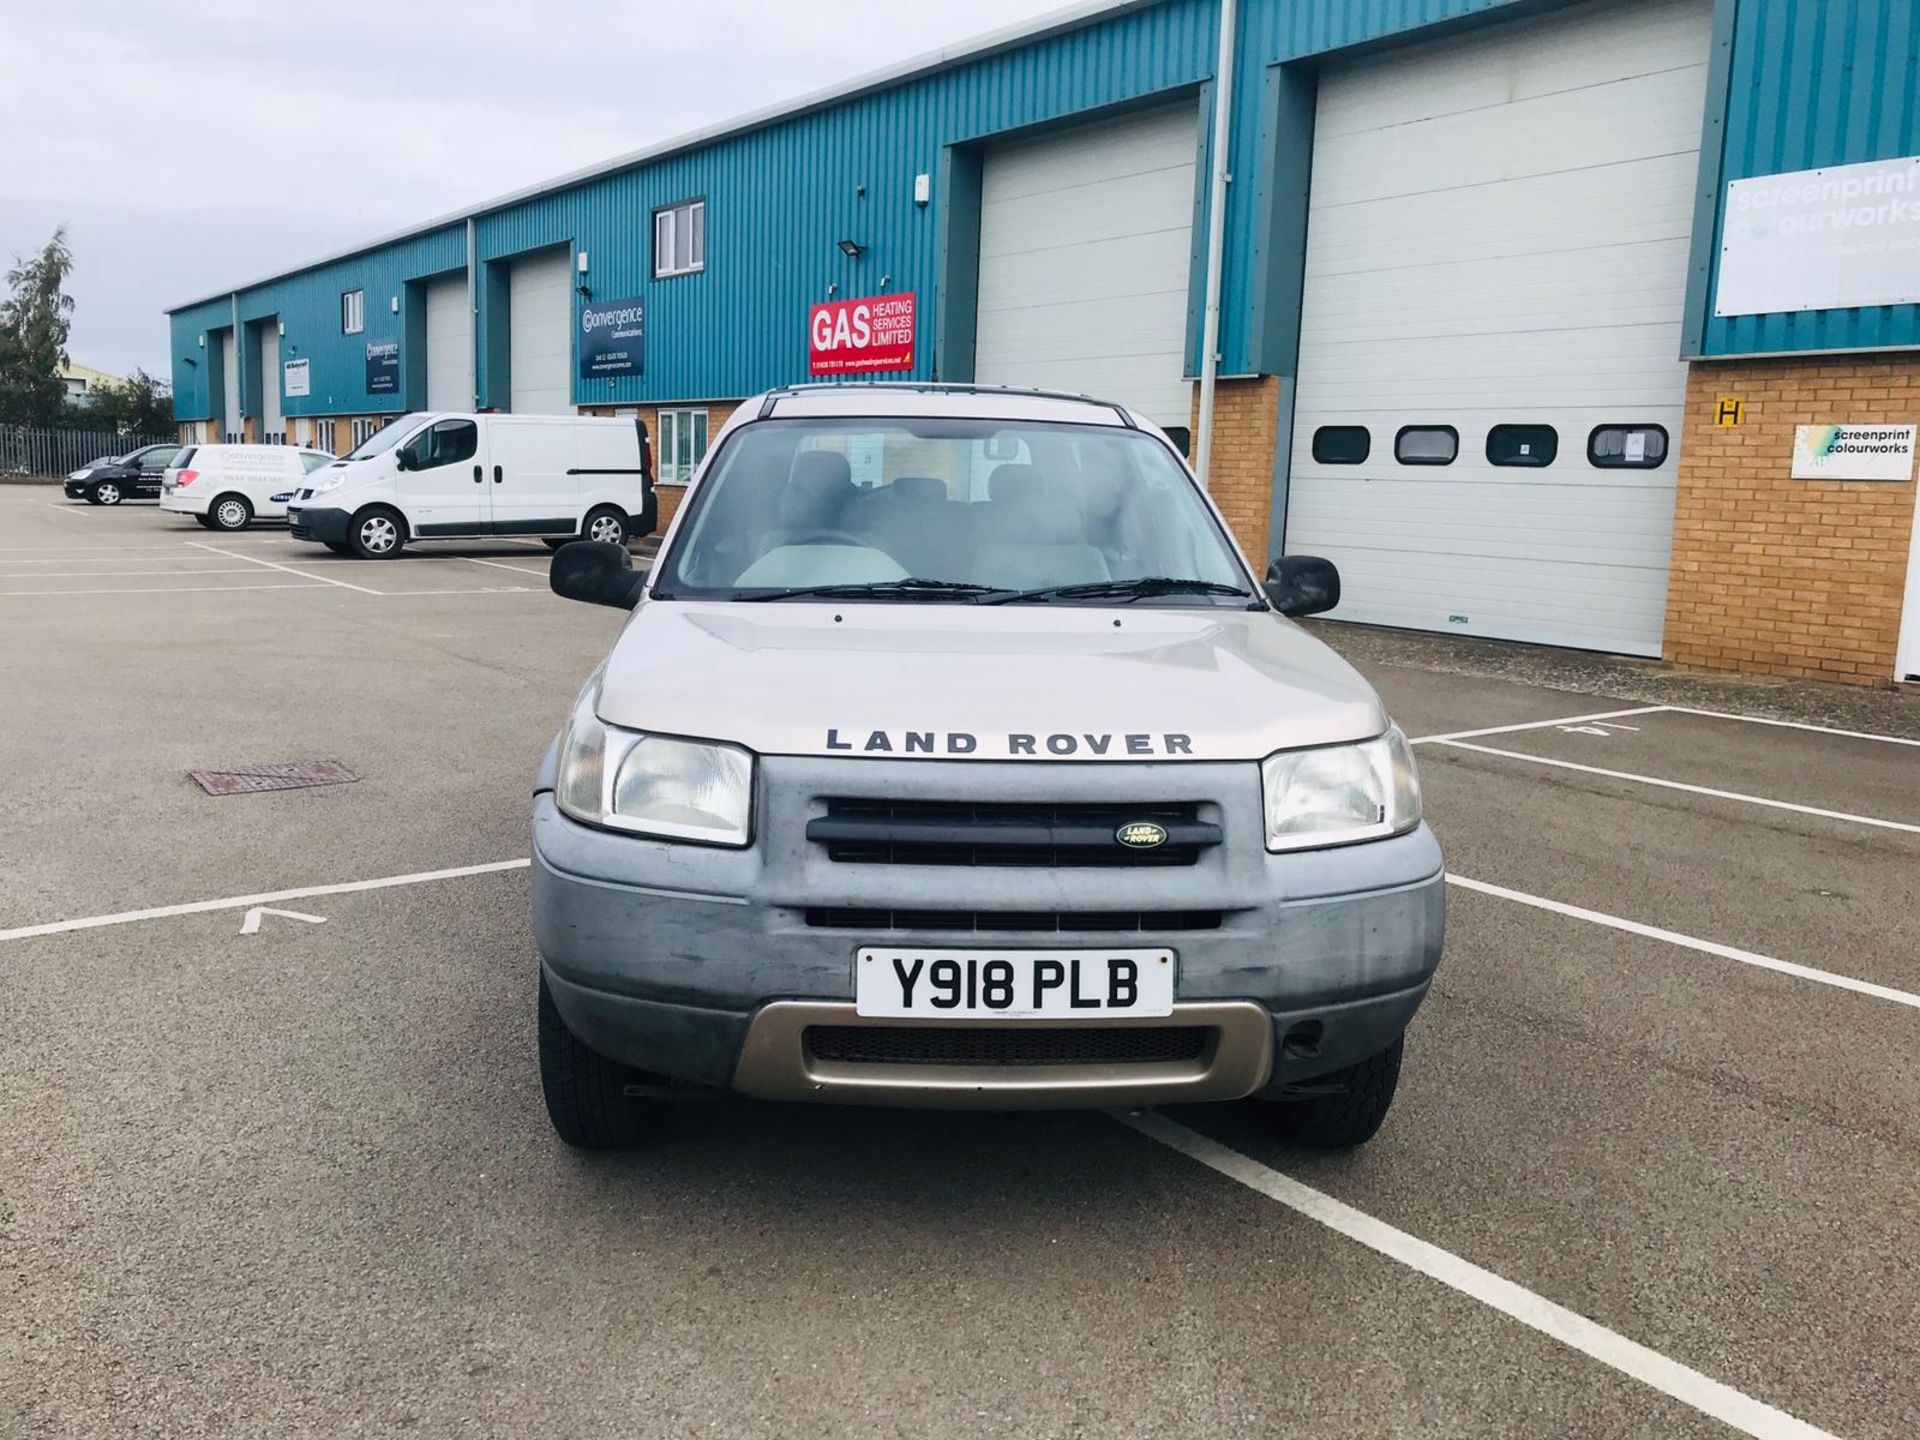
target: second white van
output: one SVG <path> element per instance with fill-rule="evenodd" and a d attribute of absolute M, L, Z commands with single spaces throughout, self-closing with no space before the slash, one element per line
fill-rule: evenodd
<path fill-rule="evenodd" d="M 161 477 L 160 502 L 162 510 L 191 516 L 206 529 L 241 531 L 256 519 L 280 519 L 285 513 L 284 498 L 304 482 L 306 476 L 335 461 L 327 452 L 282 445 L 240 444 L 211 444 L 181 447 Z"/>
<path fill-rule="evenodd" d="M 654 528 L 656 514 L 647 431 L 638 419 L 436 412 L 401 416 L 342 459 L 311 476 L 287 509 L 292 535 L 361 558 L 391 558 L 411 541 L 503 536 L 547 539 L 555 544 L 582 537 L 621 544 Z"/>

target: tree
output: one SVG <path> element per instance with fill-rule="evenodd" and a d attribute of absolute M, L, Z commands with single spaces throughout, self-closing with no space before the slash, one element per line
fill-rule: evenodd
<path fill-rule="evenodd" d="M 66 418 L 68 424 L 80 428 L 109 428 L 138 435 L 167 435 L 175 430 L 170 385 L 138 368 L 125 383 L 102 383 L 93 389 L 86 406 L 70 406 Z"/>
<path fill-rule="evenodd" d="M 5 274 L 10 294 L 0 305 L 0 422 L 49 425 L 60 418 L 65 402 L 65 387 L 59 371 L 68 361 L 66 349 L 74 303 L 63 288 L 74 264 L 62 225 L 38 253 L 30 257 L 15 257 L 15 266 Z"/>

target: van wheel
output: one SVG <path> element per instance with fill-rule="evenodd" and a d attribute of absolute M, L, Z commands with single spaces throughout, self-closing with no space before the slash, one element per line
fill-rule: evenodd
<path fill-rule="evenodd" d="M 398 554 L 406 540 L 405 522 L 398 513 L 387 508 L 375 506 L 359 512 L 353 519 L 348 542 L 352 553 L 361 558 L 372 559 L 392 558 Z"/>
<path fill-rule="evenodd" d="M 101 482 L 94 486 L 89 498 L 96 504 L 106 506 L 118 505 L 123 497 L 120 488 L 115 482 Z"/>
<path fill-rule="evenodd" d="M 543 539 L 543 544 L 552 551 L 557 551 L 566 545 L 574 542 L 579 537 L 569 536 L 567 537 L 549 537 Z"/>
<path fill-rule="evenodd" d="M 216 529 L 216 523 L 210 514 L 202 513 L 196 513 L 191 517 L 203 528 L 210 530 Z"/>
<path fill-rule="evenodd" d="M 324 543 L 327 549 L 336 554 L 347 556 L 351 556 L 355 553 L 353 547 L 350 543 L 343 541 L 325 541 Z"/>
<path fill-rule="evenodd" d="M 628 517 L 616 507 L 604 506 L 589 512 L 582 525 L 582 537 L 590 540 L 623 545 L 627 542 L 629 531 Z"/>
<path fill-rule="evenodd" d="M 1386 1117 L 1396 1090 L 1403 1055 L 1404 1037 L 1399 1037 L 1384 1051 L 1345 1069 L 1305 1082 L 1301 1088 L 1314 1093 L 1260 1101 L 1273 1127 L 1282 1138 L 1304 1146 L 1328 1149 L 1352 1149 L 1372 1139 Z"/>
<path fill-rule="evenodd" d="M 538 983 L 538 1052 L 543 1095 L 551 1124 L 564 1143 L 582 1150 L 604 1150 L 630 1147 L 651 1132 L 655 1117 L 654 1103 L 627 1096 L 626 1087 L 653 1078 L 589 1050 L 566 1026 L 553 1001 L 543 970 Z"/>
<path fill-rule="evenodd" d="M 216 498 L 208 512 L 210 528 L 231 532 L 245 529 L 253 515 L 252 505 L 245 497 L 237 494 L 227 494 Z"/>

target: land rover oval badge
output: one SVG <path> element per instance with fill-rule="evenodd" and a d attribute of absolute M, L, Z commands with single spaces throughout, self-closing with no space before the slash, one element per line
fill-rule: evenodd
<path fill-rule="evenodd" d="M 1116 841 L 1126 847 L 1136 849 L 1148 849 L 1158 847 L 1168 839 L 1168 831 L 1162 826 L 1153 822 L 1139 821 L 1121 825 L 1115 832 Z"/>

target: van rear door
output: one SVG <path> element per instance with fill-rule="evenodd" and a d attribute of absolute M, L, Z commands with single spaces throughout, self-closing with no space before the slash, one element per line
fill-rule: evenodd
<path fill-rule="evenodd" d="M 575 473 L 574 436 L 582 422 L 568 417 L 489 417 L 491 464 L 488 486 L 492 505 L 492 534 L 520 536 L 556 536 L 577 533 L 580 515 L 580 479 Z"/>
<path fill-rule="evenodd" d="M 576 466 L 581 485 L 579 511 L 583 515 L 600 505 L 614 504 L 630 517 L 635 535 L 650 534 L 656 522 L 645 424 L 634 417 L 583 424 L 576 440 Z"/>

